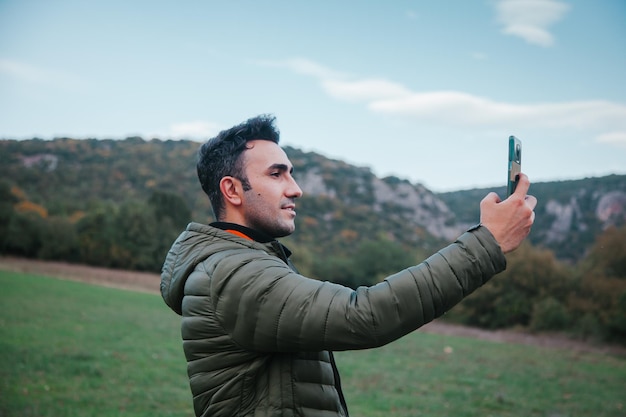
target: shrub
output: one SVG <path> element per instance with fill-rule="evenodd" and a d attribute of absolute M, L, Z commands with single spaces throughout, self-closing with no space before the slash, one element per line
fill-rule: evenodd
<path fill-rule="evenodd" d="M 586 313 L 575 324 L 574 331 L 576 336 L 584 340 L 592 340 L 597 341 L 604 340 L 606 336 L 602 326 L 596 316 L 590 313 Z"/>
<path fill-rule="evenodd" d="M 552 297 L 549 297 L 536 302 L 533 307 L 530 328 L 535 331 L 556 330 L 562 330 L 568 327 L 571 323 L 571 319 L 567 309 L 561 302 Z"/>

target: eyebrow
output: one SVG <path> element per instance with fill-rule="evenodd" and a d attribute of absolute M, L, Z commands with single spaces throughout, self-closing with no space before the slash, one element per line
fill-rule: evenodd
<path fill-rule="evenodd" d="M 276 163 L 271 165 L 268 170 L 278 170 L 284 172 L 288 171 L 288 172 L 292 173 L 294 169 L 293 167 L 289 167 L 288 165 L 280 163 Z"/>

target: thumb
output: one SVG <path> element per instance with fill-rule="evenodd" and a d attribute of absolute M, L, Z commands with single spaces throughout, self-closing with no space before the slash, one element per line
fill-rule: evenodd
<path fill-rule="evenodd" d="M 522 173 L 520 173 L 518 179 L 518 183 L 516 189 L 514 193 L 515 194 L 521 197 L 526 196 L 530 186 L 530 182 L 526 174 Z"/>

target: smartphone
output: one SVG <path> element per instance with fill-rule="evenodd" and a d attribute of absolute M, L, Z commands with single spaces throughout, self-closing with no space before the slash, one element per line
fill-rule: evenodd
<path fill-rule="evenodd" d="M 521 171 L 521 162 L 522 144 L 520 140 L 514 136 L 510 136 L 509 139 L 508 166 L 507 193 L 507 197 L 514 193 L 518 182 L 518 176 Z"/>

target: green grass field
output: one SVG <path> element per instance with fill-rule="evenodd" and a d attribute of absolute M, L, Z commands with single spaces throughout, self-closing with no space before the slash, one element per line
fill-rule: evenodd
<path fill-rule="evenodd" d="M 0 417 L 27 416 L 83 417 L 96 416 L 193 416 L 179 334 L 178 317 L 169 310 L 158 296 L 24 274 L 0 271 Z M 417 332 L 380 349 L 337 353 L 337 359 L 352 417 L 449 416 L 514 416 L 577 417 L 626 416 L 626 358 L 606 355 L 492 342 Z"/>

